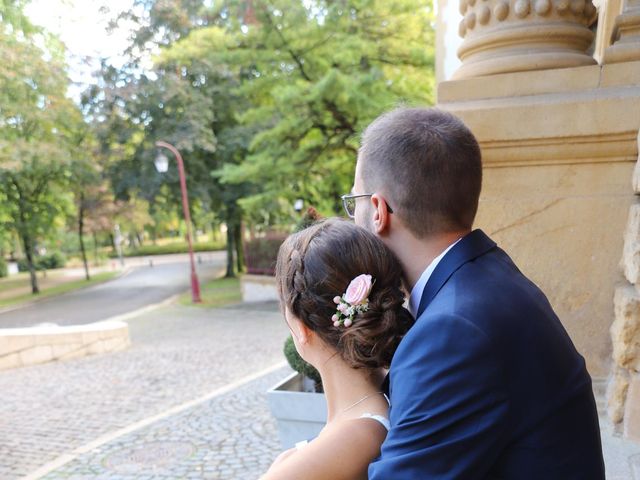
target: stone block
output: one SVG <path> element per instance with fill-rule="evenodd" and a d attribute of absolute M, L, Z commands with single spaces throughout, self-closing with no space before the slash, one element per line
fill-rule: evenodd
<path fill-rule="evenodd" d="M 18 367 L 23 365 L 20 359 L 20 355 L 16 353 L 12 353 L 6 355 L 0 356 L 0 370 L 4 370 Z"/>
<path fill-rule="evenodd" d="M 101 331 L 83 331 L 82 334 L 83 343 L 87 344 L 91 344 L 100 340 L 101 335 Z"/>
<path fill-rule="evenodd" d="M 640 76 L 640 61 L 633 62 L 628 62 L 602 65 L 602 73 L 600 81 L 600 87 L 610 87 L 634 85 L 638 84 Z"/>
<path fill-rule="evenodd" d="M 94 341 L 94 342 L 87 345 L 86 346 L 88 354 L 96 354 L 103 353 L 105 350 L 105 341 L 99 340 L 98 341 Z"/>
<path fill-rule="evenodd" d="M 640 371 L 640 293 L 636 287 L 628 285 L 616 288 L 614 299 L 614 321 L 611 327 L 611 333 L 613 348 L 613 358 L 616 364 L 621 367 L 635 370 L 636 372 Z"/>
<path fill-rule="evenodd" d="M 621 262 L 621 266 L 625 276 L 630 283 L 635 284 L 640 284 L 640 203 L 635 203 L 630 207 L 624 239 L 623 256 Z"/>
<path fill-rule="evenodd" d="M 20 352 L 20 359 L 23 365 L 30 365 L 49 362 L 53 359 L 53 351 L 50 345 L 38 345 L 27 349 Z"/>
<path fill-rule="evenodd" d="M 60 332 L 54 334 L 38 335 L 38 344 L 49 345 L 65 345 L 77 343 L 82 343 L 83 337 L 81 332 L 76 332 L 70 331 L 66 329 L 62 330 L 61 328 Z"/>
<path fill-rule="evenodd" d="M 637 139 L 638 149 L 639 153 L 638 160 L 635 165 L 633 176 L 633 189 L 635 194 L 640 194 L 640 131 L 639 129 Z"/>
<path fill-rule="evenodd" d="M 14 350 L 9 339 L 9 337 L 1 335 L 0 336 L 0 357 L 1 357 L 10 353 Z"/>
<path fill-rule="evenodd" d="M 624 416 L 625 404 L 626 399 L 629 386 L 629 375 L 628 370 L 616 367 L 607 388 L 607 413 L 610 420 L 615 424 L 622 422 Z"/>
<path fill-rule="evenodd" d="M 624 418 L 624 436 L 629 439 L 640 443 L 640 374 L 635 374 L 631 376 L 628 390 Z"/>
<path fill-rule="evenodd" d="M 2 342 L 5 346 L 0 346 L 0 352 L 3 351 L 7 353 L 12 352 L 18 352 L 29 348 L 35 345 L 36 340 L 34 336 L 30 335 L 20 335 L 6 334 L 0 333 L 0 338 L 3 338 Z"/>
<path fill-rule="evenodd" d="M 78 345 L 71 349 L 66 353 L 59 357 L 55 358 L 55 360 L 70 360 L 68 359 L 78 358 L 86 356 L 90 354 L 86 346 Z"/>

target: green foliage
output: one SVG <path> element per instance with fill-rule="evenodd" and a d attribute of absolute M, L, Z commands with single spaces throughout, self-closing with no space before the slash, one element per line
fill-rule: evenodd
<path fill-rule="evenodd" d="M 1 255 L 0 258 L 0 278 L 7 277 L 8 275 L 8 266 L 6 261 Z"/>
<path fill-rule="evenodd" d="M 61 252 L 52 252 L 44 255 L 35 257 L 34 266 L 37 271 L 52 270 L 50 269 L 64 268 L 66 264 L 66 258 Z M 18 270 L 21 272 L 29 271 L 29 266 L 27 260 L 23 258 L 18 260 Z"/>
<path fill-rule="evenodd" d="M 253 239 L 249 241 L 245 242 L 245 248 L 244 250 L 247 273 L 262 275 L 274 275 L 278 251 L 286 236 L 285 234 L 271 233 L 266 236 Z"/>
<path fill-rule="evenodd" d="M 318 391 L 322 391 L 322 381 L 319 372 L 310 364 L 303 359 L 302 358 L 297 351 L 292 336 L 289 336 L 286 340 L 284 346 L 284 354 L 291 368 L 314 381 Z"/>
<path fill-rule="evenodd" d="M 243 200 L 242 205 L 248 210 L 273 207 L 275 199 L 286 199 L 285 206 L 298 197 L 315 206 L 325 215 L 340 214 L 339 196 L 351 189 L 359 134 L 379 114 L 400 104 L 432 104 L 434 99 L 433 52 L 433 13 L 429 3 L 404 0 L 354 0 L 342 2 L 300 2 L 281 0 L 257 2 L 256 13 L 258 24 L 250 26 L 223 58 L 229 65 L 246 65 L 251 74 L 242 84 L 240 91 L 252 100 L 251 108 L 241 115 L 242 123 L 256 126 L 248 156 L 239 165 L 225 165 L 220 172 L 223 182 L 249 182 L 260 187 L 256 193 Z M 189 42 L 190 36 L 177 44 Z"/>
<path fill-rule="evenodd" d="M 37 241 L 46 237 L 63 222 L 71 207 L 71 197 L 66 188 L 71 177 L 71 161 L 78 153 L 78 133 L 85 130 L 80 112 L 65 94 L 69 83 L 65 73 L 64 48 L 57 39 L 31 27 L 21 14 L 24 2 L 3 2 L 0 8 L 0 82 L 0 183 L 0 211 L 1 229 L 16 232 L 20 238 L 29 264 L 33 258 Z M 31 268 L 33 293 L 38 293 L 37 278 Z"/>
<path fill-rule="evenodd" d="M 132 249 L 128 249 L 123 252 L 123 256 L 127 257 L 134 256 L 147 256 L 171 254 L 179 254 L 188 252 L 188 247 L 186 243 L 175 243 L 177 244 L 159 245 L 145 245 Z M 193 248 L 194 252 L 203 252 L 224 250 L 225 246 L 224 243 L 218 242 L 205 242 L 193 244 Z M 112 259 L 116 257 L 116 254 L 111 254 Z"/>

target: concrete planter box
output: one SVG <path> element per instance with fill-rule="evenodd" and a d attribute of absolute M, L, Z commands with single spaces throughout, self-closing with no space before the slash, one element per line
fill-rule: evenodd
<path fill-rule="evenodd" d="M 284 450 L 294 447 L 296 443 L 305 440 L 310 440 L 317 436 L 325 425 L 327 416 L 327 408 L 324 394 L 303 391 L 303 376 L 298 373 L 293 373 L 267 391 L 270 409 L 277 422 L 280 441 Z"/>
<path fill-rule="evenodd" d="M 258 302 L 277 301 L 278 297 L 275 280 L 274 276 L 247 274 L 242 276 L 240 280 L 243 302 Z"/>

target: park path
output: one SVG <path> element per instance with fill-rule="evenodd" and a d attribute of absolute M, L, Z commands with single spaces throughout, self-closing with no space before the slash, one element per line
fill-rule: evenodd
<path fill-rule="evenodd" d="M 125 260 L 125 264 L 129 269 L 123 276 L 105 283 L 59 296 L 41 300 L 26 306 L 0 313 L 0 328 L 27 327 L 42 323 L 55 323 L 59 325 L 66 325 L 90 323 L 131 312 L 149 305 L 161 302 L 189 288 L 190 284 L 188 255 L 170 255 L 144 258 L 140 257 Z M 198 261 L 197 268 L 201 281 L 216 277 L 222 272 L 226 259 L 225 252 L 197 253 Z"/>
<path fill-rule="evenodd" d="M 279 450 L 275 426 L 267 410 L 265 390 L 289 371 L 283 364 L 282 347 L 288 331 L 275 304 L 239 305 L 215 309 L 179 306 L 165 307 L 129 320 L 132 346 L 125 351 L 0 372 L 0 480 L 17 480 L 62 456 L 71 454 L 72 461 L 61 465 L 44 477 L 48 479 L 223 478 L 239 480 L 258 477 L 270 463 Z M 229 386 L 248 376 L 257 376 L 251 381 L 182 412 L 125 435 L 117 435 L 109 441 L 76 457 L 77 449 L 151 417 Z"/>

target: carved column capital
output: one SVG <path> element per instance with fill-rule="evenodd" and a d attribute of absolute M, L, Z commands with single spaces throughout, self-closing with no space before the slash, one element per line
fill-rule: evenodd
<path fill-rule="evenodd" d="M 596 15 L 596 9 L 591 0 L 460 0 L 460 11 L 464 17 L 459 26 L 459 34 L 465 39 L 457 53 L 463 63 L 452 78 L 456 79 L 511 72 L 573 67 L 596 64 L 595 60 L 586 53 L 592 43 L 594 34 L 588 27 Z"/>

